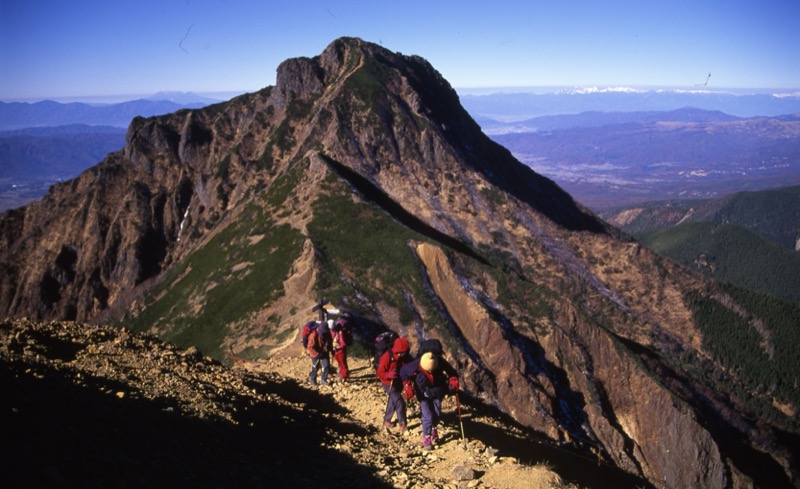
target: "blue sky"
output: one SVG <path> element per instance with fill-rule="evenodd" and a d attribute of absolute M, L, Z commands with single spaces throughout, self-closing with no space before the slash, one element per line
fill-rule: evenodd
<path fill-rule="evenodd" d="M 425 57 L 459 91 L 481 87 L 558 86 L 627 86 L 692 87 L 708 80 L 708 88 L 765 88 L 800 89 L 800 0 L 673 0 L 665 2 L 654 0 L 622 1 L 607 0 L 497 1 L 402 0 L 340 1 L 170 0 L 0 0 L 0 100 L 87 99 L 98 97 L 149 95 L 159 91 L 228 92 L 253 91 L 274 83 L 278 63 L 290 57 L 318 55 L 336 37 L 353 36 L 378 43 L 391 50 Z"/>

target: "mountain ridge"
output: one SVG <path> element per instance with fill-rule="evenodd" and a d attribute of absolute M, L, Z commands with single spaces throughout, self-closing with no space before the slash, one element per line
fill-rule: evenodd
<path fill-rule="evenodd" d="M 661 254 L 673 258 L 718 280 L 793 302 L 800 303 L 800 284 L 796 281 L 800 273 L 800 258 L 797 253 L 800 248 L 800 204 L 798 198 L 800 187 L 792 186 L 757 192 L 741 192 L 717 199 L 703 200 L 651 202 L 645 205 L 610 210 L 600 214 L 610 222 Z"/>
<path fill-rule="evenodd" d="M 439 337 L 463 374 L 465 394 L 501 409 L 523 425 L 651 481 L 678 486 L 728 487 L 755 481 L 785 487 L 797 479 L 789 434 L 796 432 L 796 420 L 771 405 L 772 399 L 794 406 L 793 394 L 781 385 L 775 392 L 746 396 L 734 394 L 731 385 L 750 387 L 745 377 L 724 372 L 702 345 L 705 325 L 695 304 L 715 304 L 723 311 L 743 311 L 734 297 L 712 283 L 634 243 L 583 208 L 550 180 L 534 173 L 481 133 L 447 82 L 426 61 L 350 37 L 334 41 L 318 57 L 289 59 L 279 66 L 275 86 L 202 109 L 131 121 L 124 148 L 74 180 L 55 186 L 43 201 L 0 215 L 0 310 L 8 315 L 115 322 L 186 346 L 194 344 L 218 358 L 231 349 L 250 359 L 274 355 L 292 343 L 310 305 L 327 296 L 352 314 L 362 339 L 390 327 L 416 341 Z M 407 227 L 392 204 L 427 227 Z M 771 323 L 748 319 L 743 327 L 771 331 Z M 766 412 L 754 417 L 755 403 Z"/>
<path fill-rule="evenodd" d="M 609 209 L 600 213 L 601 217 L 629 234 L 642 233 L 673 226 L 681 223 L 704 221 L 722 224 L 737 224 L 758 234 L 786 250 L 798 250 L 800 207 L 797 197 L 800 192 L 800 186 L 789 186 L 769 190 L 749 192 L 739 192 L 717 199 L 666 201 L 651 202 L 640 206 L 631 206 Z"/>

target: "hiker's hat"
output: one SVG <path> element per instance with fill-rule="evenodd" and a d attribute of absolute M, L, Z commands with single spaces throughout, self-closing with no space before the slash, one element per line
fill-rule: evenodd
<path fill-rule="evenodd" d="M 394 341 L 392 348 L 392 352 L 395 354 L 400 354 L 407 353 L 411 350 L 408 342 L 405 338 L 399 337 Z"/>
<path fill-rule="evenodd" d="M 430 352 L 425 352 L 422 356 L 420 360 L 420 367 L 426 371 L 431 372 L 435 370 L 438 366 L 438 360 L 434 354 Z"/>

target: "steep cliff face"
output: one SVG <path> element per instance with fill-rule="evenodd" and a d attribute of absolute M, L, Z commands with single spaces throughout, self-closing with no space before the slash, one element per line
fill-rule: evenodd
<path fill-rule="evenodd" d="M 625 238 L 583 209 L 551 181 L 533 172 L 483 135 L 458 102 L 457 94 L 427 62 L 354 39 L 339 39 L 317 57 L 288 60 L 279 66 L 276 86 L 204 109 L 132 121 L 125 148 L 74 180 L 54 187 L 43 201 L 0 217 L 0 311 L 5 315 L 118 322 L 221 357 L 230 349 L 257 358 L 296 344 L 297 326 L 306 321 L 309 307 L 322 295 L 353 312 L 361 339 L 386 326 L 417 340 L 424 337 L 441 337 L 460 369 L 468 392 L 542 432 L 647 479 L 659 487 L 733 487 L 755 483 L 793 484 L 797 476 L 792 452 L 798 431 L 794 415 L 755 421 L 747 402 L 724 387 L 741 383 L 735 372 L 722 367 L 708 349 L 695 303 L 706 300 L 747 319 L 752 328 L 770 329 L 729 295 Z M 780 394 L 761 392 L 759 396 L 777 395 L 778 406 L 792 403 Z"/>

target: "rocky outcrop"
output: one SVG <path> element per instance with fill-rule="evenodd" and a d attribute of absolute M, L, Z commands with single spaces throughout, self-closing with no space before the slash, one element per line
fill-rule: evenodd
<path fill-rule="evenodd" d="M 416 249 L 437 294 L 450 314 L 465 342 L 480 360 L 480 369 L 496 373 L 494 394 L 498 402 L 509 410 L 514 418 L 525 424 L 546 432 L 564 424 L 555 420 L 552 405 L 562 399 L 576 396 L 561 391 L 567 386 L 555 384 L 552 379 L 567 379 L 575 393 L 586 394 L 593 392 L 604 399 L 588 404 L 580 433 L 589 445 L 599 449 L 617 465 L 633 472 L 641 472 L 651 480 L 662 480 L 672 487 L 726 487 L 724 466 L 714 440 L 697 422 L 685 404 L 677 402 L 650 377 L 641 375 L 634 357 L 620 350 L 608 333 L 586 324 L 572 313 L 571 322 L 524 348 L 517 346 L 523 340 L 514 338 L 515 331 L 504 330 L 504 325 L 466 291 L 441 250 L 421 243 Z M 592 363 L 591 379 L 587 379 L 588 373 L 576 367 L 588 361 Z M 662 423 L 644 422 L 657 412 Z M 565 436 L 556 431 L 548 433 L 553 439 Z M 642 440 L 659 440 L 659 444 L 646 444 Z M 534 376 L 530 370 L 534 365 L 540 369 Z M 581 358 L 581 351 L 589 358 Z M 680 454 L 693 454 L 686 458 Z"/>

